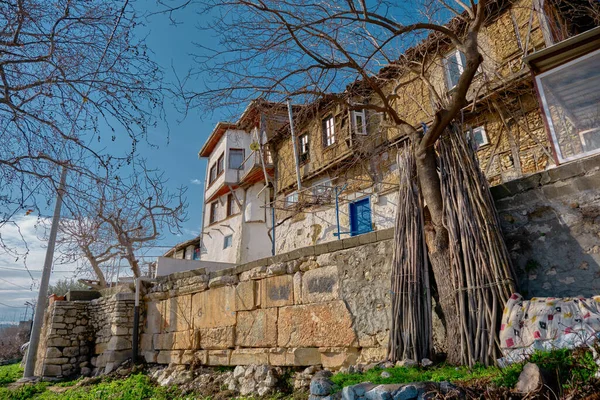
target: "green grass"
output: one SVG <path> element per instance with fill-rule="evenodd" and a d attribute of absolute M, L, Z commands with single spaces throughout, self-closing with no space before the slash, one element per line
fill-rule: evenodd
<path fill-rule="evenodd" d="M 363 374 L 355 373 L 345 373 L 337 374 L 332 377 L 337 389 L 363 382 L 370 382 L 374 384 L 395 384 L 428 381 L 438 382 L 442 381 L 457 382 L 465 382 L 484 379 L 499 387 L 514 387 L 525 363 L 518 363 L 502 369 L 477 365 L 472 368 L 464 367 L 456 367 L 443 364 L 432 368 L 414 368 L 396 367 L 385 369 L 375 368 Z M 560 349 L 547 352 L 537 352 L 531 355 L 529 361 L 537 364 L 543 369 L 550 372 L 556 377 L 563 388 L 569 388 L 589 381 L 595 374 L 598 368 L 593 358 L 591 351 L 579 350 Z M 387 379 L 380 376 L 383 371 L 387 371 L 390 375 Z"/>
<path fill-rule="evenodd" d="M 16 364 L 12 364 L 0 366 L 0 387 L 5 386 L 18 380 L 23 376 L 23 369 L 21 368 L 19 363 L 14 363 Z"/>
<path fill-rule="evenodd" d="M 343 373 L 334 375 L 332 379 L 338 389 L 363 382 L 370 382 L 376 384 L 408 383 L 412 382 L 429 381 L 439 382 L 444 381 L 456 382 L 471 379 L 490 378 L 495 378 L 501 373 L 499 369 L 495 367 L 484 367 L 478 365 L 472 368 L 464 367 L 457 367 L 446 365 L 441 365 L 436 367 L 427 369 L 418 367 L 412 368 L 400 367 L 396 367 L 385 369 L 376 368 L 368 371 L 362 374 L 356 373 Z M 383 371 L 387 371 L 390 375 L 387 379 L 380 376 Z"/>
<path fill-rule="evenodd" d="M 148 376 L 141 374 L 137 374 L 124 379 L 107 379 L 94 385 L 86 386 L 64 387 L 64 385 L 55 385 L 53 386 L 66 389 L 59 392 L 55 392 L 49 389 L 50 383 L 46 382 L 42 382 L 31 385 L 26 385 L 17 389 L 11 390 L 4 388 L 0 388 L 0 399 L 7 400 L 22 400 L 26 399 L 47 400 L 127 400 L 147 399 L 162 400 L 187 399 L 182 397 L 176 387 L 163 387 L 155 385 Z"/>

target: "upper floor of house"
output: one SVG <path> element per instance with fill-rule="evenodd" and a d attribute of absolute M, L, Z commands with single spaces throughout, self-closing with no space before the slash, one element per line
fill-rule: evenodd
<path fill-rule="evenodd" d="M 556 157 L 556 141 L 549 140 L 538 102 L 545 102 L 544 98 L 538 98 L 530 68 L 525 58 L 592 28 L 595 22 L 581 13 L 576 13 L 573 4 L 554 0 L 516 0 L 492 3 L 488 17 L 479 35 L 479 50 L 484 59 L 468 93 L 469 106 L 461 112 L 461 128 L 472 138 L 481 163 L 491 183 L 497 184 L 539 171 L 569 159 L 564 157 Z M 278 195 L 290 196 L 289 204 L 294 203 L 297 177 L 295 157 L 299 166 L 300 181 L 322 186 L 321 178 L 331 175 L 339 176 L 341 171 L 380 154 L 382 149 L 404 139 L 407 134 L 376 109 L 384 101 L 377 92 L 359 86 L 359 90 L 348 89 L 344 94 L 327 96 L 315 103 L 301 107 L 294 114 L 295 141 L 291 137 L 288 126 L 284 126 L 279 133 L 268 138 L 269 145 L 275 155 L 277 176 L 276 187 Z M 433 119 L 436 107 L 450 99 L 465 66 L 465 56 L 448 41 L 438 35 L 430 35 L 423 42 L 408 50 L 402 59 L 382 69 L 377 77 L 387 101 L 391 103 L 399 117 L 418 129 L 426 129 Z"/>

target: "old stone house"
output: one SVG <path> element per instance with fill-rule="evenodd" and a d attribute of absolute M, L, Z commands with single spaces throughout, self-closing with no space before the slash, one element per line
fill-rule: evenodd
<path fill-rule="evenodd" d="M 591 44 L 561 61 L 567 61 L 587 53 L 586 65 L 573 61 L 565 66 L 559 61 L 544 66 L 544 72 L 553 67 L 572 71 L 580 65 L 573 78 L 582 74 L 588 76 L 579 84 L 590 88 L 578 105 L 574 98 L 575 85 L 563 90 L 571 96 L 564 105 L 577 111 L 560 108 L 553 94 L 551 101 L 545 94 L 546 85 L 555 85 L 570 72 L 564 72 L 553 79 L 548 76 L 534 79 L 526 57 L 562 43 L 561 48 L 576 46 L 563 41 L 594 26 L 586 17 L 575 18 L 568 7 L 556 1 L 518 0 L 494 3 L 494 8 L 480 34 L 480 48 L 484 61 L 470 91 L 471 104 L 462 111 L 458 127 L 471 139 L 482 169 L 493 187 L 600 151 L 598 128 L 593 109 L 598 104 L 596 74 L 589 69 L 598 58 Z M 353 108 L 327 98 L 303 108 L 294 119 L 296 139 L 294 144 L 288 125 L 268 137 L 267 144 L 273 153 L 275 162 L 275 200 L 271 205 L 277 210 L 275 223 L 278 227 L 275 236 L 276 253 L 335 240 L 393 226 L 396 197 L 396 149 L 407 138 L 386 121 L 384 116 L 367 108 L 359 109 L 360 104 L 376 104 L 381 100 L 365 91 L 359 94 L 348 94 L 354 102 Z M 393 102 L 401 118 L 413 125 L 426 127 L 433 119 L 433 105 L 436 99 L 451 95 L 463 67 L 464 59 L 460 52 L 442 39 L 433 35 L 417 46 L 407 50 L 406 57 L 423 63 L 426 81 L 419 79 L 417 72 L 400 63 L 386 67 L 379 74 L 385 92 L 394 94 Z M 566 126 L 562 123 L 564 114 L 572 116 Z M 296 163 L 293 145 L 298 150 Z M 300 188 L 296 181 L 299 172 Z M 298 174 L 293 166 L 298 163 Z"/>

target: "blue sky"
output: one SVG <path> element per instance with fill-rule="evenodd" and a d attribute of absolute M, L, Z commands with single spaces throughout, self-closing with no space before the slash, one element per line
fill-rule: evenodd
<path fill-rule="evenodd" d="M 165 234 L 159 246 L 169 246 L 193 238 L 200 233 L 202 213 L 202 199 L 206 160 L 199 160 L 197 153 L 219 119 L 219 115 L 206 114 L 201 110 L 191 110 L 185 118 L 170 104 L 165 104 L 166 117 L 170 130 L 168 141 L 166 127 L 162 126 L 150 131 L 148 140 L 158 148 L 143 143 L 139 144 L 139 150 L 150 166 L 164 172 L 164 176 L 169 180 L 169 187 L 174 189 L 181 186 L 187 187 L 188 219 L 180 236 Z M 21 230 L 20 234 L 16 227 L 6 226 L 2 228 L 3 237 L 21 246 L 20 235 L 27 241 L 29 248 L 27 263 L 31 276 L 26 270 L 22 259 L 0 253 L 0 323 L 21 318 L 25 311 L 24 302 L 37 298 L 37 287 L 34 282 L 39 282 L 46 249 L 44 242 L 39 239 L 43 234 L 37 227 L 37 217 L 16 215 Z M 195 27 L 205 16 L 198 15 L 193 8 L 189 8 L 177 14 L 177 25 L 173 25 L 165 15 L 157 15 L 150 17 L 145 26 L 140 28 L 139 35 L 147 35 L 147 45 L 154 54 L 154 58 L 164 69 L 168 79 L 174 79 L 173 69 L 182 77 L 193 65 L 193 58 L 191 54 L 198 51 L 194 43 L 206 43 L 211 40 L 206 31 L 202 32 Z M 110 141 L 111 134 L 108 128 L 103 140 L 105 146 L 116 146 L 115 153 L 129 150 L 131 143 L 127 140 Z M 51 280 L 51 284 L 58 279 L 72 275 L 75 265 L 56 265 Z M 165 247 L 150 248 L 145 251 L 148 257 L 159 255 L 166 251 Z M 137 7 L 143 6 L 150 7 L 146 11 L 152 11 L 156 3 L 152 1 L 137 2 Z M 51 210 L 42 210 L 42 214 L 50 214 Z"/>

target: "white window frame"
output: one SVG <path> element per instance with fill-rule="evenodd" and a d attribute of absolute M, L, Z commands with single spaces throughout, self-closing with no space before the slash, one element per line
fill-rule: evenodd
<path fill-rule="evenodd" d="M 450 75 L 449 70 L 449 59 L 454 57 L 459 71 L 459 80 L 464 70 L 464 66 L 463 64 L 460 50 L 456 49 L 448 53 L 443 59 L 444 71 L 446 78 L 446 82 L 448 90 L 452 90 L 459 83 L 452 84 Z"/>
<path fill-rule="evenodd" d="M 479 126 L 471 129 L 472 133 L 471 131 L 472 136 L 471 138 L 476 146 L 476 149 L 478 149 L 489 144 L 489 139 L 487 135 L 487 133 L 484 126 Z M 480 144 L 475 142 L 475 132 L 477 131 L 481 131 L 482 135 L 481 135 L 484 140 L 484 142 Z"/>
<path fill-rule="evenodd" d="M 323 129 L 323 143 L 326 148 L 336 143 L 335 122 L 335 115 L 331 115 L 327 117 L 322 121 Z"/>
<path fill-rule="evenodd" d="M 233 235 L 231 234 L 229 235 L 224 236 L 223 249 L 226 249 L 232 247 L 233 243 Z"/>
<path fill-rule="evenodd" d="M 351 114 L 352 116 L 352 121 L 354 132 L 357 135 L 367 135 L 366 112 L 365 108 L 360 110 L 352 110 Z M 357 116 L 361 116 L 362 122 L 360 126 L 359 125 L 357 121 Z"/>
<path fill-rule="evenodd" d="M 298 146 L 299 148 L 298 155 L 301 160 L 302 156 L 306 155 L 305 159 L 300 162 L 305 162 L 309 160 L 310 158 L 310 147 L 309 142 L 310 144 L 309 134 L 307 133 L 302 133 L 298 138 Z"/>
<path fill-rule="evenodd" d="M 294 191 L 285 196 L 284 205 L 286 208 L 290 208 L 295 206 L 298 202 L 298 192 L 296 191 Z"/>

